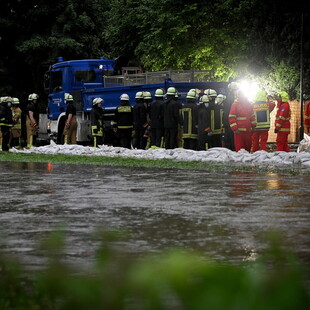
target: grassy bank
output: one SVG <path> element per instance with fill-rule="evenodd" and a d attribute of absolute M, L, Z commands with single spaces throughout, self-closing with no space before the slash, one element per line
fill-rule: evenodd
<path fill-rule="evenodd" d="M 61 163 L 80 164 L 101 165 L 110 166 L 133 167 L 164 168 L 162 169 L 185 169 L 200 170 L 224 172 L 237 171 L 252 171 L 258 173 L 274 172 L 277 173 L 302 174 L 309 174 L 309 172 L 298 169 L 269 167 L 264 168 L 260 167 L 252 167 L 233 164 L 211 163 L 191 161 L 188 162 L 184 161 L 176 161 L 168 159 L 152 160 L 129 158 L 96 156 L 74 155 L 54 154 L 56 155 L 45 154 L 23 153 L 0 152 L 0 161 L 23 162 L 42 162 Z"/>
<path fill-rule="evenodd" d="M 226 264 L 219 264 L 209 259 L 205 259 L 196 253 L 188 253 L 178 250 L 170 250 L 164 253 L 141 258 L 137 261 L 116 251 L 109 245 L 111 241 L 117 241 L 118 238 L 104 237 L 98 240 L 101 244 L 98 250 L 96 260 L 88 270 L 75 268 L 62 262 L 64 239 L 62 233 L 56 233 L 50 238 L 46 238 L 40 249 L 46 253 L 48 260 L 46 268 L 37 272 L 24 270 L 22 266 L 15 260 L 0 254 L 0 310 L 100 310 L 104 309 L 119 310 L 227 310 L 231 309 L 272 310 L 296 310 L 309 309 L 310 303 L 310 297 L 305 280 L 304 269 L 291 254 L 284 252 L 279 245 L 270 245 L 257 261 L 237 266 Z"/>

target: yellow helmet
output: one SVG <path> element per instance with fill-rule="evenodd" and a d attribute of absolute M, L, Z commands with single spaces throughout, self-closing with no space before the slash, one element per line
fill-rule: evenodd
<path fill-rule="evenodd" d="M 167 95 L 171 95 L 175 96 L 177 93 L 177 91 L 175 87 L 169 87 L 167 90 Z"/>
<path fill-rule="evenodd" d="M 261 90 L 256 94 L 256 95 L 254 99 L 254 102 L 267 102 L 267 95 L 265 91 Z"/>
<path fill-rule="evenodd" d="M 35 93 L 33 93 L 29 95 L 28 98 L 29 101 L 38 99 L 40 97 Z"/>
<path fill-rule="evenodd" d="M 281 91 L 280 90 L 279 95 L 282 99 L 282 102 L 288 102 L 289 101 L 289 97 L 287 92 L 283 91 Z"/>
<path fill-rule="evenodd" d="M 12 104 L 15 105 L 19 105 L 20 103 L 18 98 L 14 97 L 13 99 L 12 97 Z"/>

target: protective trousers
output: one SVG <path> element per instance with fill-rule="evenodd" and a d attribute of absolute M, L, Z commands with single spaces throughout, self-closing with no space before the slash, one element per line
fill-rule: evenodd
<path fill-rule="evenodd" d="M 2 151 L 9 151 L 10 134 L 10 127 L 8 126 L 3 126 L 2 124 L 1 128 L 2 136 Z"/>
<path fill-rule="evenodd" d="M 33 127 L 31 122 L 29 118 L 27 117 L 26 123 L 27 139 L 27 148 L 31 148 L 33 146 L 35 137 L 37 133 L 36 129 Z"/>
<path fill-rule="evenodd" d="M 241 149 L 244 149 L 249 152 L 251 151 L 252 141 L 252 133 L 250 132 L 241 132 L 237 133 L 234 133 L 234 136 L 235 150 L 238 151 Z"/>
<path fill-rule="evenodd" d="M 255 152 L 259 150 L 262 150 L 267 151 L 267 150 L 268 130 L 255 130 L 252 135 L 252 151 Z"/>
<path fill-rule="evenodd" d="M 290 149 L 288 145 L 288 133 L 282 132 L 278 132 L 277 134 L 276 143 L 276 147 L 277 145 L 276 151 L 281 151 L 290 152 Z"/>
<path fill-rule="evenodd" d="M 76 115 L 72 116 L 71 123 L 70 121 L 69 127 L 65 127 L 64 132 L 64 142 L 67 144 L 76 144 L 77 125 Z"/>

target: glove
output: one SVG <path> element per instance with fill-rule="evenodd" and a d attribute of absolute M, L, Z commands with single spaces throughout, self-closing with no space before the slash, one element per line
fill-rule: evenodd
<path fill-rule="evenodd" d="M 274 133 L 278 133 L 279 131 L 280 130 L 276 129 L 275 128 Z"/>
<path fill-rule="evenodd" d="M 239 134 L 240 132 L 238 129 L 234 131 L 234 133 Z"/>
<path fill-rule="evenodd" d="M 98 129 L 93 129 L 93 133 L 96 134 L 98 133 Z"/>
<path fill-rule="evenodd" d="M 65 125 L 68 129 L 70 127 L 70 123 L 67 122 Z"/>
<path fill-rule="evenodd" d="M 213 132 L 211 130 L 209 131 L 208 132 L 208 136 L 213 136 Z"/>
<path fill-rule="evenodd" d="M 38 127 L 38 125 L 39 124 L 35 123 L 32 125 L 34 128 Z"/>

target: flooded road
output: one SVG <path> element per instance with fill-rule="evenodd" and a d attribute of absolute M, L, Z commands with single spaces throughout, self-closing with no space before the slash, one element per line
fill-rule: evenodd
<path fill-rule="evenodd" d="M 229 261 L 233 263 L 254 259 L 264 245 L 261 240 L 262 233 L 274 229 L 281 231 L 285 237 L 286 242 L 305 263 L 310 263 L 310 177 L 278 174 L 258 174 L 251 172 L 235 172 L 225 173 L 169 169 L 132 168 L 68 164 L 0 162 L 0 216 L 1 238 L 4 243 L 4 251 L 20 255 L 29 268 L 38 268 L 44 264 L 44 258 L 38 254 L 37 243 L 59 224 L 65 224 L 66 236 L 65 254 L 67 259 L 75 263 L 89 264 L 93 259 L 98 245 L 92 236 L 98 227 L 107 231 L 124 230 L 128 232 L 128 239 L 117 244 L 131 255 L 141 255 L 152 252 L 159 252 L 172 247 L 180 247 L 187 250 L 197 250 L 215 259 Z"/>

